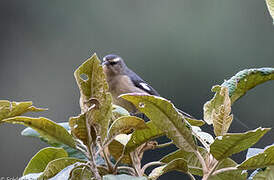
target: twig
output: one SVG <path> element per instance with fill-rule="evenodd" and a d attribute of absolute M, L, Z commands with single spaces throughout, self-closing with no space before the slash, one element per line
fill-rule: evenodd
<path fill-rule="evenodd" d="M 136 150 L 130 153 L 130 158 L 131 156 L 133 166 L 135 171 L 136 171 L 136 173 L 139 177 L 142 176 L 143 176 L 143 174 L 141 168 L 141 160 L 140 160 L 138 152 Z"/>
<path fill-rule="evenodd" d="M 88 119 L 86 119 L 86 127 L 88 136 L 87 147 L 87 148 L 89 155 L 90 159 L 89 157 L 90 163 L 90 168 L 94 175 L 95 179 L 99 180 L 103 179 L 102 178 L 99 173 L 98 169 L 95 163 L 96 162 L 95 157 L 96 144 L 94 144 L 94 140 L 92 140 L 91 131 L 91 126 L 88 121 Z"/>
<path fill-rule="evenodd" d="M 104 159 L 105 160 L 108 167 L 108 170 L 111 172 L 113 172 L 113 168 L 109 158 L 108 155 L 106 155 L 105 149 L 103 149 L 103 153 Z"/>
<path fill-rule="evenodd" d="M 144 175 L 145 170 L 148 168 L 148 167 L 156 165 L 161 165 L 166 164 L 159 161 L 153 161 L 155 162 L 150 162 L 144 165 L 142 169 L 141 170 Z"/>
<path fill-rule="evenodd" d="M 91 144 L 88 148 L 89 153 L 90 157 L 90 168 L 92 171 L 94 175 L 97 180 L 101 180 L 102 179 L 96 166 L 95 162 L 95 158 L 92 152 L 93 152 L 92 149 L 93 144 Z"/>

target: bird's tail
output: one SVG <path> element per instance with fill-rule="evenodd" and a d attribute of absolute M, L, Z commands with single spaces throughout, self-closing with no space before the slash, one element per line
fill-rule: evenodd
<path fill-rule="evenodd" d="M 189 114 L 177 108 L 175 109 L 184 116 L 188 118 L 195 119 L 196 119 L 196 118 Z"/>

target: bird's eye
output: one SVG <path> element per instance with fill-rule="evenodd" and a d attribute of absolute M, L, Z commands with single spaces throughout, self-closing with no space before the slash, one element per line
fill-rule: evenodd
<path fill-rule="evenodd" d="M 110 61 L 110 65 L 112 65 L 112 66 L 118 63 L 118 61 Z"/>

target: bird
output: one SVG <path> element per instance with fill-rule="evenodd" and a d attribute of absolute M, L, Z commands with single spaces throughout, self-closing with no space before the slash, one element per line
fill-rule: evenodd
<path fill-rule="evenodd" d="M 106 75 L 106 79 L 109 86 L 109 90 L 113 98 L 113 103 L 117 105 L 121 106 L 127 110 L 131 113 L 134 114 L 138 113 L 138 111 L 136 107 L 131 103 L 130 102 L 119 97 L 121 94 L 132 93 L 143 93 L 148 95 L 152 95 L 160 97 L 160 95 L 156 90 L 133 71 L 129 68 L 127 66 L 124 61 L 120 56 L 113 54 L 109 54 L 104 57 L 102 62 L 103 70 Z M 185 112 L 181 110 L 177 109 L 184 117 L 192 118 L 196 119 L 194 117 Z"/>

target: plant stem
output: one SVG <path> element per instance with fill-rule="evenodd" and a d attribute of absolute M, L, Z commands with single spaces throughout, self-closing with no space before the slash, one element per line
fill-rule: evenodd
<path fill-rule="evenodd" d="M 228 171 L 237 170 L 237 167 L 227 167 L 229 168 L 225 168 L 217 170 L 213 173 L 212 174 L 213 176 L 218 174 L 221 173 Z"/>
<path fill-rule="evenodd" d="M 223 161 L 216 161 L 216 162 L 207 174 L 204 175 L 203 180 L 207 180 L 212 174 L 220 163 L 221 162 Z"/>
<path fill-rule="evenodd" d="M 103 149 L 103 153 L 104 159 L 105 160 L 108 167 L 108 170 L 112 173 L 113 172 L 113 168 L 109 158 L 105 151 L 105 149 Z"/>
<path fill-rule="evenodd" d="M 95 162 L 95 158 L 93 154 L 93 150 L 91 150 L 95 147 L 90 147 L 94 145 L 92 143 L 91 146 L 88 147 L 89 154 L 90 156 L 90 160 L 89 158 L 90 162 L 90 167 L 92 172 L 93 172 L 95 179 L 100 180 L 102 179 L 100 175 L 96 165 Z"/>
<path fill-rule="evenodd" d="M 139 177 L 142 176 L 143 176 L 143 174 L 141 168 L 141 160 L 140 160 L 138 152 L 136 150 L 130 153 L 130 155 L 132 160 L 132 164 L 136 172 L 136 173 Z"/>
<path fill-rule="evenodd" d="M 207 166 L 204 159 L 198 150 L 194 151 L 194 152 L 196 155 L 198 159 L 201 164 L 203 169 L 203 173 L 206 173 L 208 170 Z"/>

